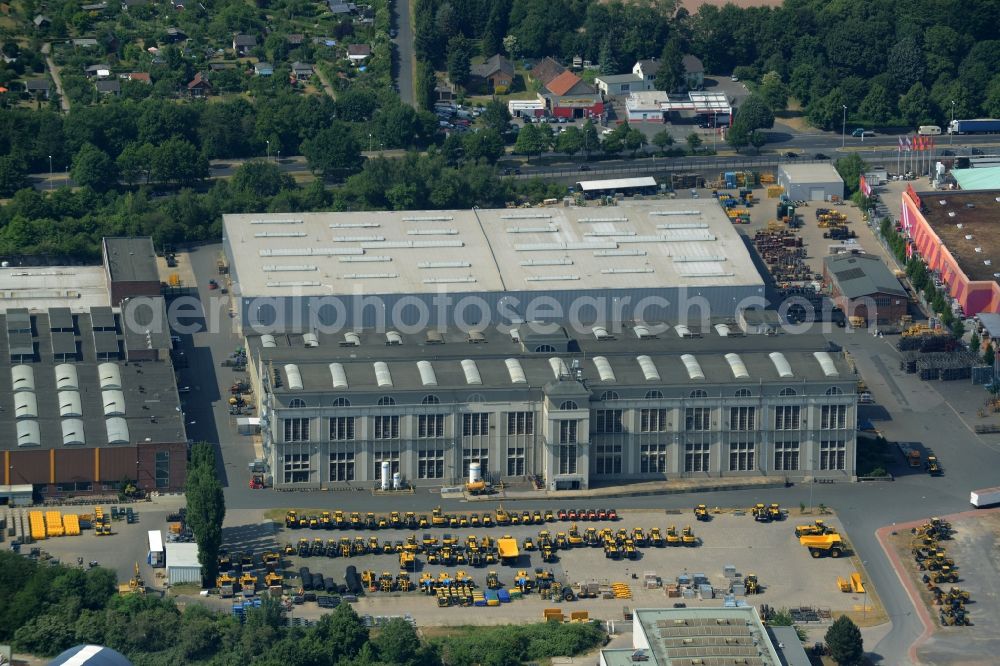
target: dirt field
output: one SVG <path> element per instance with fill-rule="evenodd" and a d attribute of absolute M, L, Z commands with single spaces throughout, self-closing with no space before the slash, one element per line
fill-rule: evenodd
<path fill-rule="evenodd" d="M 960 578 L 957 586 L 970 592 L 971 598 L 967 606 L 972 625 L 967 627 L 941 627 L 938 621 L 938 607 L 931 605 L 931 596 L 920 580 L 924 572 L 918 571 L 909 550 L 910 533 L 898 534 L 892 538 L 892 542 L 928 609 L 935 628 L 932 637 L 917 650 L 922 663 L 935 664 L 997 664 L 996 654 L 1000 653 L 1000 511 L 966 513 L 951 519 L 956 532 L 951 540 L 941 542 L 950 558 L 954 559 L 959 571 Z"/>

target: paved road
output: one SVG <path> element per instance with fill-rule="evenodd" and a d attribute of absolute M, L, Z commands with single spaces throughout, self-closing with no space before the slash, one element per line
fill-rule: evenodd
<path fill-rule="evenodd" d="M 411 0 L 395 0 L 395 25 L 397 32 L 397 36 L 394 42 L 396 46 L 396 78 L 400 97 L 406 104 L 415 105 L 414 82 L 415 64 L 414 33 L 411 16 L 412 12 Z"/>
<path fill-rule="evenodd" d="M 64 93 L 60 73 L 53 60 L 51 54 L 51 43 L 45 43 L 42 47 L 42 52 L 45 58 L 48 69 L 52 77 L 56 90 L 60 97 L 60 105 L 64 113 L 69 113 L 70 109 L 70 102 Z"/>

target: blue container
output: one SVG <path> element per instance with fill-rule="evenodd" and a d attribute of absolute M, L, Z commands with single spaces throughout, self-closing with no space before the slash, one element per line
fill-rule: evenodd
<path fill-rule="evenodd" d="M 498 594 L 496 590 L 487 590 L 483 593 L 486 600 L 494 599 L 499 600 Z"/>
<path fill-rule="evenodd" d="M 474 601 L 474 606 L 483 607 L 487 605 L 485 598 L 483 599 L 478 599 Z"/>
<path fill-rule="evenodd" d="M 501 603 L 508 603 L 512 600 L 509 593 L 506 589 L 502 589 L 497 591 L 497 597 Z"/>

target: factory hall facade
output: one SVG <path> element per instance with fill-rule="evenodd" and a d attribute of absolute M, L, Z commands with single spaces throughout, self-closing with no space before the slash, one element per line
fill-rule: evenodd
<path fill-rule="evenodd" d="M 797 480 L 813 477 L 852 481 L 855 463 L 856 377 L 845 358 L 818 335 L 746 335 L 734 322 L 693 331 L 684 326 L 626 325 L 582 331 L 528 322 L 508 330 L 434 329 L 412 334 L 358 330 L 335 334 L 268 334 L 247 336 L 248 367 L 255 385 L 265 453 L 276 488 L 372 487 L 379 482 L 384 463 L 405 483 L 421 486 L 453 486 L 462 482 L 474 466 L 490 482 L 540 481 L 548 490 L 579 489 L 625 481 L 757 477 Z"/>

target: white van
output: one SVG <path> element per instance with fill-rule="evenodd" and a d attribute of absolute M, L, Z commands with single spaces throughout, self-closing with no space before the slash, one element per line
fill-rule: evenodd
<path fill-rule="evenodd" d="M 918 135 L 930 136 L 939 135 L 943 132 L 940 127 L 935 125 L 927 125 L 918 127 Z"/>

